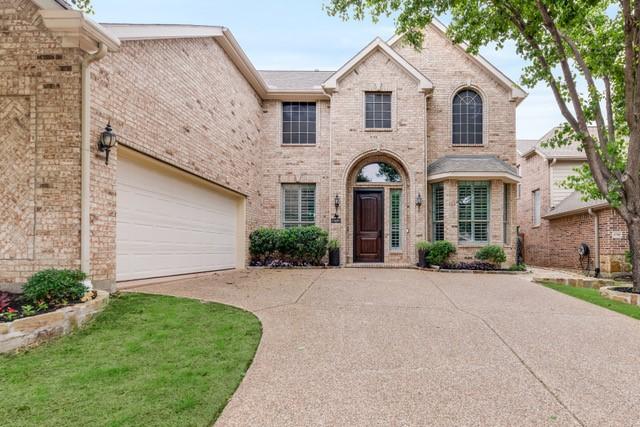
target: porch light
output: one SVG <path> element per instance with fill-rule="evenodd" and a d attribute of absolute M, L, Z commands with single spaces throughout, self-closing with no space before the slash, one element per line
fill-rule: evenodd
<path fill-rule="evenodd" d="M 108 166 L 110 150 L 117 145 L 117 136 L 113 131 L 109 121 L 105 129 L 101 134 L 98 143 L 98 148 L 100 152 L 106 152 L 106 158 L 105 165 L 106 163 Z"/>
<path fill-rule="evenodd" d="M 423 203 L 423 199 L 420 192 L 417 196 L 416 199 L 416 205 L 419 209 L 421 207 Z"/>
<path fill-rule="evenodd" d="M 334 201 L 335 208 L 336 212 L 335 213 L 334 218 L 339 218 L 338 210 L 339 212 L 340 202 L 341 202 L 339 194 L 336 194 Z"/>

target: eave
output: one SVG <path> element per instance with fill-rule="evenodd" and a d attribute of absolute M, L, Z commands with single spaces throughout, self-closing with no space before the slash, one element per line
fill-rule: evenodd
<path fill-rule="evenodd" d="M 120 40 L 112 35 L 103 27 L 99 24 L 89 19 L 81 11 L 58 9 L 43 9 L 38 12 L 42 18 L 44 25 L 56 36 L 60 37 L 62 41 L 62 47 L 69 48 L 79 48 L 84 51 L 90 53 L 97 51 L 101 44 L 107 47 L 109 51 L 117 51 L 120 46 Z"/>

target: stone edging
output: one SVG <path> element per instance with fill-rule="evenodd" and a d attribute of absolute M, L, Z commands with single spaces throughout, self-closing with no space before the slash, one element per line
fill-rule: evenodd
<path fill-rule="evenodd" d="M 578 288 L 598 289 L 606 286 L 610 286 L 616 283 L 612 280 L 606 279 L 584 278 L 564 278 L 542 277 L 534 277 L 533 281 L 537 283 L 544 284 L 548 282 L 552 282 Z"/>
<path fill-rule="evenodd" d="M 90 301 L 62 308 L 53 312 L 19 319 L 8 323 L 0 323 L 0 354 L 14 352 L 21 349 L 38 345 L 50 339 L 67 334 L 86 323 L 105 308 L 109 299 L 109 293 L 98 290 L 96 298 Z"/>
<path fill-rule="evenodd" d="M 605 286 L 600 288 L 600 295 L 608 299 L 615 301 L 626 303 L 632 305 L 640 306 L 640 294 L 635 294 L 623 292 L 615 291 L 614 289 L 622 286 Z"/>
<path fill-rule="evenodd" d="M 493 274 L 514 275 L 518 275 L 529 274 L 531 271 L 520 271 L 498 270 L 471 270 L 449 269 L 439 269 L 434 271 L 445 273 L 458 273 L 481 274 Z"/>

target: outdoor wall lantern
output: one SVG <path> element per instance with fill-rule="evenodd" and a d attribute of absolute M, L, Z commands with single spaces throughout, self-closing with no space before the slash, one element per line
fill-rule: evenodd
<path fill-rule="evenodd" d="M 109 164 L 109 155 L 112 148 L 116 146 L 117 142 L 117 136 L 113 131 L 109 121 L 105 129 L 101 134 L 98 143 L 98 148 L 100 152 L 106 152 L 106 157 L 105 164 Z"/>
<path fill-rule="evenodd" d="M 336 212 L 334 217 L 337 218 L 339 217 L 338 211 L 340 206 L 341 201 L 340 198 L 339 194 L 336 194 L 334 201 Z"/>
<path fill-rule="evenodd" d="M 423 199 L 420 193 L 419 192 L 416 198 L 416 206 L 420 209 L 423 203 Z"/>

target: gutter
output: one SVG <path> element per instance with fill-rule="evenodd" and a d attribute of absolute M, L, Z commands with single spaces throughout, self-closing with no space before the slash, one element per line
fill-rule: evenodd
<path fill-rule="evenodd" d="M 595 277 L 599 277 L 600 273 L 600 250 L 599 227 L 599 216 L 594 212 L 592 208 L 588 208 L 588 214 L 594 218 L 594 230 L 595 252 L 595 258 L 594 263 L 595 273 Z"/>
<path fill-rule="evenodd" d="M 90 140 L 91 118 L 90 111 L 91 103 L 90 78 L 89 66 L 93 63 L 105 57 L 108 51 L 107 47 L 104 43 L 100 43 L 97 52 L 89 55 L 84 58 L 81 65 L 82 69 L 82 107 L 81 150 L 81 270 L 86 274 L 88 278 L 85 282 L 85 286 L 89 289 L 93 288 L 90 277 L 91 272 L 90 247 L 91 230 L 90 229 L 90 212 L 91 194 L 90 190 L 91 182 L 91 144 Z"/>

